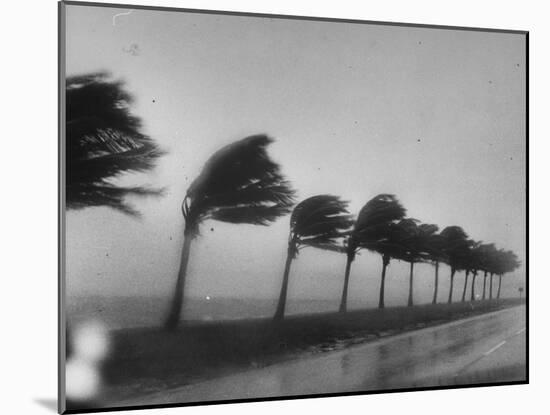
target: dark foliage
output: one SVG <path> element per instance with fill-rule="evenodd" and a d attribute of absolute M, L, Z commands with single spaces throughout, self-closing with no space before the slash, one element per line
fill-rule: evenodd
<path fill-rule="evenodd" d="M 389 234 L 392 244 L 395 248 L 391 251 L 394 258 L 403 260 L 407 262 L 427 262 L 433 260 L 433 253 L 438 248 L 433 245 L 438 228 L 437 225 L 429 224 L 422 224 L 418 225 L 419 220 L 406 218 L 393 225 Z"/>
<path fill-rule="evenodd" d="M 273 319 L 279 321 L 284 318 L 291 262 L 297 255 L 299 250 L 307 246 L 340 252 L 344 252 L 343 237 L 348 234 L 353 223 L 353 219 L 347 210 L 348 202 L 340 200 L 338 196 L 326 195 L 318 195 L 306 199 L 297 205 L 293 211 L 290 222 L 290 230 L 288 242 L 288 251 L 277 308 Z"/>
<path fill-rule="evenodd" d="M 138 186 L 126 187 L 114 185 L 113 180 L 126 173 L 146 171 L 154 167 L 156 161 L 162 152 L 151 138 L 141 132 L 141 120 L 137 117 L 130 114 L 129 107 L 133 99 L 124 89 L 122 82 L 110 80 L 106 73 L 95 73 L 87 75 L 68 78 L 66 84 L 66 198 L 67 208 L 74 209 L 95 206 L 107 206 L 132 215 L 137 215 L 136 211 L 124 201 L 127 195 L 160 195 L 160 190 Z"/>
<path fill-rule="evenodd" d="M 394 225 L 405 216 L 406 210 L 397 199 L 394 195 L 384 194 L 379 194 L 364 205 L 359 214 L 353 230 L 348 242 L 348 252 L 355 252 L 359 249 L 363 248 L 384 254 L 388 254 L 402 252 L 402 248 L 397 242 L 397 236 L 399 232 Z"/>
<path fill-rule="evenodd" d="M 266 148 L 273 140 L 265 135 L 254 135 L 228 145 L 219 150 L 210 157 L 199 176 L 193 181 L 186 194 L 182 208 L 186 223 L 186 234 L 197 235 L 199 224 L 203 221 L 209 219 L 232 223 L 245 223 L 259 225 L 268 225 L 282 215 L 289 213 L 294 200 L 294 190 L 281 174 L 279 165 L 268 156 Z"/>
<path fill-rule="evenodd" d="M 445 254 L 448 265 L 455 270 L 464 270 L 470 268 L 469 264 L 470 250 L 473 244 L 473 241 L 469 239 L 465 231 L 460 226 L 450 226 L 443 229 L 440 234 L 443 241 L 443 251 Z"/>
<path fill-rule="evenodd" d="M 483 271 L 490 272 L 494 258 L 494 254 L 496 251 L 496 247 L 492 244 L 486 244 L 478 242 L 471 248 L 470 254 L 468 260 L 469 269 L 475 272 L 479 270 Z"/>
<path fill-rule="evenodd" d="M 289 241 L 294 247 L 295 255 L 301 247 L 307 246 L 340 252 L 344 252 L 343 241 L 343 237 L 349 234 L 350 229 L 353 224 L 353 218 L 349 213 L 347 209 L 348 205 L 348 201 L 342 201 L 339 197 L 331 195 L 317 195 L 304 200 L 295 207 L 291 216 Z"/>
<path fill-rule="evenodd" d="M 521 263 L 518 259 L 516 254 L 510 250 L 506 251 L 506 250 L 501 249 L 499 250 L 495 250 L 492 254 L 492 258 L 490 259 L 491 267 L 490 272 L 495 274 L 500 275 L 510 272 L 512 272 L 519 267 Z"/>

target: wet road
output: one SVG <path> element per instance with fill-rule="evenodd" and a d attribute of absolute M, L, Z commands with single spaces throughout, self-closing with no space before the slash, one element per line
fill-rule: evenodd
<path fill-rule="evenodd" d="M 124 403 L 127 405 L 236 399 L 327 393 L 452 385 L 476 382 L 517 381 L 525 379 L 526 338 L 525 323 L 525 306 L 520 306 L 446 324 L 409 332 L 341 350 L 303 358 L 262 368 L 249 370 L 231 375 L 141 397 Z"/>

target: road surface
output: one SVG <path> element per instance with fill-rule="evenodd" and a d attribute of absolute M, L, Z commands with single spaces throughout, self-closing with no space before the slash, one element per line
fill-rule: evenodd
<path fill-rule="evenodd" d="M 261 368 L 253 369 L 206 381 L 142 396 L 122 403 L 126 405 L 158 404 L 253 398 L 392 389 L 506 381 L 525 381 L 526 355 L 525 306 L 519 306 L 441 325 L 404 333 L 365 344 L 353 346 L 344 350 L 314 355 Z"/>

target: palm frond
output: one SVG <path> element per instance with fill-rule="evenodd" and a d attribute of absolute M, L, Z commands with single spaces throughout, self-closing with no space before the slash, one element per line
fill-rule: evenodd
<path fill-rule="evenodd" d="M 151 138 L 141 132 L 141 120 L 130 113 L 129 108 L 133 98 L 124 89 L 123 82 L 110 80 L 107 73 L 100 72 L 66 79 L 66 199 L 68 208 L 82 208 L 92 206 L 108 206 L 133 216 L 137 212 L 125 203 L 126 195 L 157 195 L 163 193 L 158 189 L 149 189 L 141 187 L 124 188 L 115 186 L 111 181 L 124 173 L 143 172 L 153 168 L 157 160 L 163 153 Z"/>
<path fill-rule="evenodd" d="M 140 213 L 125 201 L 128 196 L 159 196 L 163 194 L 163 189 L 154 189 L 143 187 L 128 187 L 112 186 L 107 184 L 105 185 L 81 185 L 71 187 L 70 192 L 71 197 L 70 208 L 76 210 L 91 207 L 109 207 L 126 214 L 133 216 L 139 217 Z"/>
<path fill-rule="evenodd" d="M 440 234 L 443 240 L 442 247 L 443 252 L 446 254 L 447 261 L 450 266 L 458 270 L 463 269 L 470 269 L 469 261 L 470 252 L 474 242 L 470 239 L 464 230 L 458 226 L 450 226 L 443 229 Z"/>
<path fill-rule="evenodd" d="M 279 217 L 290 212 L 290 207 L 275 205 L 270 206 L 260 205 L 255 206 L 251 205 L 246 205 L 244 206 L 226 207 L 213 209 L 209 214 L 208 218 L 219 221 L 237 224 L 244 223 L 258 225 L 268 225 Z"/>
<path fill-rule="evenodd" d="M 401 204 L 394 195 L 386 194 L 380 194 L 368 201 L 364 206 L 359 213 L 356 223 L 355 228 L 358 231 L 386 224 L 393 221 L 401 220 L 404 216 L 406 212 L 405 208 Z"/>
<path fill-rule="evenodd" d="M 232 223 L 245 223 L 259 225 L 268 225 L 284 214 L 289 213 L 294 200 L 295 191 L 280 171 L 279 165 L 269 158 L 267 147 L 273 140 L 265 134 L 248 137 L 230 144 L 220 149 L 208 159 L 199 175 L 188 188 L 185 200 L 186 231 L 194 234 L 198 233 L 198 226 L 203 220 L 212 219 Z"/>
<path fill-rule="evenodd" d="M 406 210 L 394 195 L 386 194 L 379 194 L 367 202 L 360 211 L 347 245 L 350 254 L 359 248 L 362 248 L 382 253 L 389 249 L 395 250 L 398 230 L 394 225 L 405 216 Z"/>
<path fill-rule="evenodd" d="M 353 224 L 353 218 L 347 210 L 348 202 L 342 200 L 336 196 L 324 194 L 311 197 L 300 202 L 293 210 L 290 221 L 290 241 L 298 246 L 302 245 L 339 252 L 344 250 L 343 239 L 349 232 Z"/>

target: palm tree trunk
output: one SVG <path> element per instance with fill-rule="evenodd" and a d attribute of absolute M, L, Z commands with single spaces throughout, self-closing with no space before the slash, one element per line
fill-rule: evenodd
<path fill-rule="evenodd" d="M 172 330 L 176 328 L 181 318 L 180 314 L 183 307 L 185 281 L 190 251 L 192 236 L 187 233 L 184 237 L 183 247 L 181 252 L 180 265 L 175 290 L 170 309 L 164 324 L 165 328 L 169 330 Z"/>
<path fill-rule="evenodd" d="M 437 303 L 438 285 L 438 280 L 439 266 L 439 262 L 435 262 L 435 279 L 434 292 L 433 297 L 432 304 L 436 304 Z"/>
<path fill-rule="evenodd" d="M 389 264 L 390 260 L 389 256 L 385 255 L 382 256 L 383 262 L 383 266 L 382 270 L 381 281 L 379 297 L 379 303 L 378 308 L 382 309 L 383 308 L 385 307 L 384 303 L 385 289 L 385 285 L 386 269 Z"/>
<path fill-rule="evenodd" d="M 345 271 L 344 283 L 339 312 L 344 313 L 347 311 L 347 303 L 348 289 L 351 264 L 353 261 L 353 256 L 348 253 Z"/>
<path fill-rule="evenodd" d="M 475 301 L 475 282 L 477 275 L 477 271 L 474 271 L 472 276 L 471 291 L 471 300 L 469 301 Z"/>
<path fill-rule="evenodd" d="M 484 271 L 484 275 L 483 286 L 482 300 L 485 300 L 486 298 L 486 287 L 487 271 Z"/>
<path fill-rule="evenodd" d="M 285 311 L 287 295 L 289 276 L 291 262 L 293 258 L 293 254 L 290 248 L 289 248 L 285 265 L 283 280 L 277 307 L 276 312 L 274 316 L 274 320 L 283 320 Z"/>
<path fill-rule="evenodd" d="M 448 302 L 449 304 L 452 303 L 453 286 L 454 280 L 454 276 L 456 271 L 454 267 L 451 268 L 450 285 L 449 294 L 448 298 Z"/>
<path fill-rule="evenodd" d="M 464 287 L 463 290 L 461 302 L 465 302 L 466 291 L 467 287 L 469 272 L 469 270 L 466 270 L 465 277 Z"/>
<path fill-rule="evenodd" d="M 414 262 L 411 261 L 410 264 L 410 268 L 409 285 L 409 289 L 408 304 L 406 304 L 410 307 L 413 306 L 413 276 Z"/>
<path fill-rule="evenodd" d="M 493 294 L 492 296 L 493 290 L 493 274 L 492 272 L 490 276 L 489 293 L 489 299 L 492 300 Z"/>
<path fill-rule="evenodd" d="M 501 287 L 502 278 L 502 274 L 499 274 L 499 281 L 497 293 L 497 300 L 500 299 Z"/>

